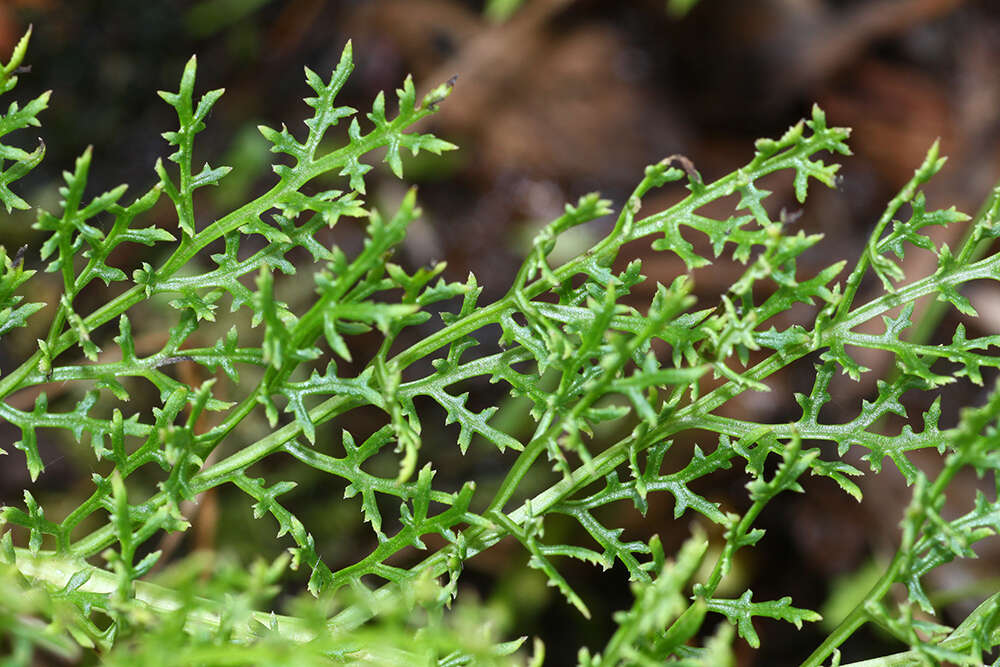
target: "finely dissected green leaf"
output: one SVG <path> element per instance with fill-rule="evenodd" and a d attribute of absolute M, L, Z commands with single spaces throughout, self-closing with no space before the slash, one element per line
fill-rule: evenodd
<path fill-rule="evenodd" d="M 200 99 L 195 108 L 193 100 L 193 93 L 197 64 L 196 56 L 192 56 L 185 67 L 177 94 L 159 90 L 160 97 L 176 110 L 180 127 L 175 131 L 163 132 L 162 137 L 177 150 L 166 158 L 178 165 L 179 183 L 174 181 L 161 161 L 157 161 L 155 169 L 163 189 L 175 205 L 180 229 L 188 236 L 195 236 L 195 217 L 193 205 L 193 193 L 195 189 L 207 185 L 216 185 L 232 168 L 225 166 L 211 168 L 207 162 L 197 174 L 193 171 L 193 146 L 194 136 L 205 128 L 204 121 L 212 107 L 223 95 L 225 89 L 218 89 L 207 92 Z"/>
<path fill-rule="evenodd" d="M 45 154 L 45 144 L 40 139 L 38 147 L 29 152 L 17 147 L 0 142 L 0 198 L 9 214 L 14 209 L 27 209 L 32 208 L 26 201 L 10 190 L 10 185 L 23 177 L 42 161 Z M 40 123 L 37 117 L 40 112 L 47 108 L 51 90 L 30 101 L 22 107 L 15 101 L 11 102 L 6 111 L 0 114 L 0 139 L 13 132 L 29 127 L 38 127 Z M 10 58 L 6 64 L 0 63 L 0 95 L 10 92 L 18 83 L 18 73 L 22 65 L 32 31 L 30 27 L 28 31 L 23 35 L 15 46 Z"/>
<path fill-rule="evenodd" d="M 6 249 L 0 246 L 0 336 L 16 328 L 25 326 L 28 317 L 45 307 L 45 303 L 33 302 L 23 302 L 24 296 L 15 294 L 17 289 L 34 275 L 34 271 L 24 269 L 22 252 L 15 253 L 13 258 L 8 255 Z"/>
<path fill-rule="evenodd" d="M 804 491 L 797 479 L 809 468 L 820 453 L 818 449 L 801 451 L 801 439 L 796 437 L 782 448 L 782 460 L 770 481 L 763 480 L 763 469 L 754 481 L 747 483 L 747 488 L 750 493 L 750 499 L 755 501 L 768 500 L 780 493 L 787 490 L 803 493 Z"/>
<path fill-rule="evenodd" d="M 784 597 L 776 601 L 751 602 L 752 592 L 747 589 L 739 599 L 726 600 L 713 598 L 706 601 L 707 609 L 724 615 L 736 625 L 740 636 L 755 648 L 760 647 L 760 640 L 751 620 L 755 617 L 766 617 L 786 621 L 800 628 L 804 621 L 813 622 L 821 620 L 821 616 L 816 612 L 791 606 L 791 597 Z"/>
<path fill-rule="evenodd" d="M 66 185 L 59 189 L 63 214 L 58 218 L 41 209 L 35 229 L 51 232 L 41 250 L 42 260 L 55 254 L 57 258 L 47 266 L 46 271 L 61 271 L 65 277 L 73 278 L 73 258 L 85 242 L 94 247 L 105 240 L 105 233 L 87 222 L 100 214 L 110 210 L 124 194 L 127 186 L 122 185 L 97 197 L 81 208 L 84 190 L 86 186 L 93 150 L 89 148 L 77 159 L 74 173 L 63 172 Z M 65 288 L 71 291 L 75 286 L 71 280 L 65 280 Z"/>
<path fill-rule="evenodd" d="M 703 535 L 696 534 L 683 545 L 678 554 L 676 563 L 661 564 L 655 579 L 632 584 L 636 599 L 632 609 L 614 614 L 619 627 L 603 653 L 591 657 L 588 652 L 582 654 L 578 664 L 582 666 L 595 665 L 614 665 L 651 664 L 668 659 L 699 630 L 708 608 L 704 601 L 700 599 L 689 605 L 682 594 L 683 589 L 704 557 L 708 544 Z M 650 550 L 663 552 L 658 537 L 654 536 L 650 543 Z"/>
<path fill-rule="evenodd" d="M 126 205 L 124 185 L 95 196 L 86 193 L 89 170 L 100 150 L 87 149 L 65 176 L 59 212 L 38 211 L 41 247 L 0 251 L 0 334 L 39 323 L 44 304 L 33 301 L 35 249 L 62 284 L 34 352 L 0 376 L 0 417 L 12 427 L 33 483 L 65 447 L 94 471 L 78 504 L 24 490 L 22 504 L 1 509 L 0 594 L 25 597 L 0 604 L 0 627 L 22 646 L 76 658 L 86 648 L 110 664 L 151 664 L 169 653 L 177 664 L 324 664 L 322 660 L 376 664 L 516 664 L 522 640 L 494 633 L 489 609 L 470 602 L 462 571 L 469 560 L 503 541 L 587 617 L 591 611 L 576 568 L 628 571 L 635 602 L 613 616 L 618 628 L 602 651 L 580 650 L 580 665 L 732 665 L 734 632 L 756 649 L 759 618 L 802 624 L 820 617 L 787 598 L 757 603 L 741 581 L 732 599 L 719 596 L 740 574 L 739 558 L 768 537 L 757 521 L 777 496 L 831 483 L 861 502 L 863 485 L 855 479 L 890 462 L 913 488 L 897 554 L 871 590 L 805 664 L 820 665 L 863 624 L 875 622 L 907 646 L 914 659 L 976 664 L 1000 642 L 1000 606 L 984 603 L 955 631 L 937 622 L 930 572 L 949 561 L 976 556 L 977 543 L 1000 532 L 997 493 L 984 485 L 969 508 L 944 507 L 959 472 L 997 480 L 1000 391 L 994 388 L 952 428 L 940 389 L 962 382 L 983 386 L 997 373 L 1000 336 L 982 332 L 964 286 L 1000 277 L 1000 256 L 985 249 L 998 235 L 999 188 L 955 248 L 936 242 L 927 230 L 969 220 L 953 208 L 933 210 L 921 188 L 944 164 L 936 144 L 876 223 L 857 261 L 814 261 L 827 241 L 793 225 L 796 215 L 774 210 L 768 176 L 784 172 L 799 203 L 815 183 L 835 187 L 839 167 L 823 154 L 848 155 L 848 129 L 831 127 L 819 107 L 778 139 L 760 139 L 749 164 L 707 183 L 690 158 L 676 154 L 649 166 L 622 206 L 588 193 L 538 231 L 509 289 L 494 299 L 474 275 L 454 282 L 444 262 L 412 266 L 405 235 L 420 213 L 414 188 L 392 210 L 376 211 L 365 198 L 376 158 L 402 178 L 405 151 L 439 153 L 455 146 L 410 128 L 446 100 L 454 79 L 418 98 L 411 78 L 398 90 L 395 116 L 380 93 L 364 118 L 336 101 L 354 66 L 350 42 L 327 78 L 306 67 L 307 133 L 259 127 L 277 157 L 271 189 L 227 211 L 196 210 L 198 188 L 226 184 L 227 167 L 195 166 L 195 141 L 223 90 L 196 95 L 196 59 L 186 63 L 177 91 L 159 94 L 177 112 L 178 128 L 163 134 L 169 153 L 153 167 L 155 185 Z M 270 526 L 265 537 L 245 534 L 247 543 L 288 553 L 247 569 L 177 558 L 170 543 L 196 523 L 215 493 L 250 526 Z M 734 279 L 715 297 L 695 289 L 698 272 L 650 282 L 632 242 L 675 254 L 690 269 L 712 266 Z M 805 370 L 813 385 L 793 395 L 802 413 L 758 422 L 736 398 L 754 391 L 783 399 L 775 374 Z M 720 529 L 691 537 L 672 559 L 659 539 L 621 518 L 634 509 L 648 521 L 710 522 Z M 891 372 L 852 403 L 833 395 L 838 371 L 861 381 L 868 350 L 892 354 Z M 0 144 L 0 196 L 8 210 L 29 206 L 8 188 L 44 155 Z M 963 319 L 933 341 L 917 317 L 920 299 L 941 301 Z M 36 124 L 48 94 L 0 115 L 0 137 Z M 572 229 L 606 217 L 605 233 L 569 259 L 559 238 Z M 643 210 L 653 189 L 684 181 L 689 194 L 662 211 Z M 0 70 L 0 94 L 13 90 L 28 36 Z M 275 596 L 298 586 L 313 596 L 279 616 Z M 123 243 L 145 246 L 130 277 L 116 259 Z M 928 276 L 908 273 L 914 247 L 937 258 Z M 720 494 L 711 482 L 737 475 L 746 500 Z M 918 449 L 943 457 L 933 480 L 914 461 Z M 908 598 L 891 610 L 885 600 L 892 584 L 905 585 Z M 344 237 L 323 231 L 349 217 L 359 221 Z M 162 194 L 174 205 L 169 225 L 154 208 Z M 351 531 L 367 522 L 372 534 L 360 547 Z"/>
<path fill-rule="evenodd" d="M 590 619 L 590 612 L 587 606 L 570 585 L 546 556 L 534 533 L 537 529 L 534 524 L 525 529 L 517 525 L 503 514 L 496 513 L 492 518 L 504 528 L 507 533 L 516 537 L 530 554 L 529 565 L 543 572 L 547 578 L 547 584 L 558 589 L 566 599 L 586 618 Z"/>
<path fill-rule="evenodd" d="M 386 118 L 384 94 L 380 93 L 375 99 L 371 112 L 366 116 L 375 124 L 376 130 L 385 130 L 389 136 L 388 149 L 385 160 L 398 178 L 402 178 L 402 163 L 400 148 L 408 148 L 415 157 L 423 149 L 435 154 L 454 149 L 454 145 L 430 135 L 423 135 L 415 133 L 396 133 L 391 128 L 398 120 L 391 122 Z M 399 106 L 399 118 L 412 117 L 417 112 L 415 88 L 411 77 L 406 77 L 402 88 L 396 90 Z M 426 108 L 442 101 L 436 96 L 432 97 L 433 93 L 421 103 L 421 108 Z"/>

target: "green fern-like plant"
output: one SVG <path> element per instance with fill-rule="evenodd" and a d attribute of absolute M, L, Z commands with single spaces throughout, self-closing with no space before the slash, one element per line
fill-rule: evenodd
<path fill-rule="evenodd" d="M 441 153 L 454 145 L 408 128 L 434 112 L 451 91 L 447 83 L 418 98 L 410 78 L 398 90 L 395 116 L 381 93 L 365 117 L 335 101 L 354 65 L 350 43 L 328 79 L 306 68 L 311 113 L 304 138 L 286 128 L 259 128 L 277 155 L 271 189 L 217 218 L 199 215 L 197 190 L 224 183 L 229 167 L 194 163 L 194 140 L 223 90 L 195 95 L 196 60 L 187 62 L 177 91 L 159 94 L 177 112 L 178 128 L 163 134 L 172 152 L 155 166 L 156 184 L 132 200 L 123 185 L 96 196 L 87 194 L 90 148 L 66 174 L 59 211 L 38 210 L 41 247 L 0 255 L 0 335 L 29 326 L 44 332 L 31 354 L 0 377 L 0 418 L 13 427 L 32 482 L 46 473 L 38 432 L 81 450 L 93 472 L 86 494 L 42 505 L 27 485 L 21 504 L 0 509 L 0 620 L 14 664 L 30 664 L 39 650 L 74 659 L 94 650 L 109 664 L 542 664 L 544 645 L 502 636 L 496 610 L 477 604 L 461 582 L 464 563 L 510 537 L 567 602 L 589 617 L 588 602 L 564 574 L 567 560 L 628 571 L 635 602 L 614 617 L 618 629 L 600 650 L 580 648 L 579 665 L 731 665 L 736 640 L 758 648 L 761 618 L 801 627 L 821 617 L 785 598 L 721 594 L 738 554 L 767 538 L 756 522 L 771 501 L 785 492 L 802 492 L 804 475 L 826 477 L 860 502 L 859 470 L 844 455 L 859 448 L 873 472 L 889 460 L 913 489 L 897 554 L 856 607 L 803 664 L 822 665 L 863 624 L 875 624 L 899 640 L 906 651 L 868 664 L 980 663 L 1000 641 L 1000 594 L 993 594 L 955 629 L 939 622 L 925 576 L 944 562 L 975 556 L 975 544 L 1000 529 L 997 488 L 988 488 L 957 518 L 941 511 L 959 472 L 968 469 L 997 482 L 1000 394 L 994 389 L 951 428 L 940 423 L 940 400 L 929 400 L 922 427 L 889 435 L 880 427 L 888 415 L 910 416 L 902 395 L 929 395 L 958 380 L 981 384 L 999 364 L 1000 335 L 970 338 L 960 324 L 945 345 L 912 338 L 914 303 L 928 296 L 974 318 L 963 284 L 1000 278 L 1000 255 L 986 252 L 1000 231 L 1000 187 L 974 221 L 954 209 L 930 210 L 920 188 L 945 164 L 936 147 L 882 214 L 853 269 L 843 260 L 802 276 L 797 260 L 821 241 L 768 210 L 762 178 L 786 171 L 802 204 L 814 183 L 834 187 L 838 168 L 819 155 L 848 155 L 848 130 L 830 126 L 819 107 L 778 139 L 761 139 L 749 164 L 708 184 L 685 157 L 652 164 L 622 207 L 588 194 L 540 231 L 507 293 L 487 303 L 475 276 L 449 283 L 443 264 L 409 270 L 391 260 L 419 213 L 413 189 L 392 214 L 375 211 L 364 198 L 372 153 L 380 149 L 393 175 L 403 178 L 403 151 Z M 247 568 L 222 556 L 211 564 L 192 556 L 161 570 L 161 537 L 189 529 L 190 506 L 215 489 L 234 491 L 243 513 L 288 552 Z M 745 268 L 719 300 L 699 304 L 690 273 L 657 285 L 641 304 L 642 262 L 623 256 L 627 244 L 644 239 L 695 269 L 731 259 Z M 768 391 L 767 378 L 802 359 L 815 365 L 812 389 L 795 397 L 802 413 L 786 423 L 759 423 L 721 410 L 741 393 Z M 319 512 L 296 513 L 293 488 L 316 475 L 344 495 L 316 500 L 368 524 L 371 549 L 335 563 L 316 536 L 330 533 Z M 893 354 L 895 367 L 848 422 L 823 418 L 835 374 L 864 375 L 852 347 Z M 692 534 L 676 554 L 666 553 L 659 537 L 633 541 L 601 509 L 628 503 L 645 515 L 655 493 L 672 497 L 674 524 Z M 30 206 L 9 187 L 43 159 L 44 143 L 31 152 L 0 143 L 0 196 L 8 210 Z M 560 265 L 550 261 L 560 234 L 607 215 L 614 227 L 591 247 Z M 745 470 L 747 499 L 739 511 L 726 510 L 695 483 L 734 467 Z M 445 467 L 455 451 L 483 453 L 503 479 L 458 479 Z M 62 287 L 39 329 L 43 304 L 29 299 L 35 251 Z M 37 123 L 48 94 L 0 115 L 0 137 Z M 170 321 L 168 336 L 151 352 L 136 343 L 151 304 Z M 479 377 L 511 397 L 483 410 L 471 406 L 464 384 Z M 350 252 L 320 239 L 335 223 L 360 225 L 365 242 Z M 906 275 L 897 260 L 914 247 L 934 253 L 937 267 L 927 276 Z M 689 192 L 665 211 L 644 212 L 644 196 L 674 182 Z M 929 226 L 969 224 L 965 240 L 954 250 L 924 234 Z M 0 73 L 0 94 L 12 91 L 29 40 L 26 34 Z M 131 275 L 113 260 L 114 250 L 133 243 L 152 248 Z M 310 298 L 283 302 L 283 284 L 312 269 Z M 175 228 L 140 222 L 164 199 L 177 216 Z M 929 474 L 912 461 L 916 449 L 940 453 L 941 469 Z M 428 442 L 442 416 L 458 430 L 454 443 Z M 806 322 L 779 328 L 779 316 L 799 304 L 811 309 Z M 705 215 L 704 206 L 735 195 L 739 200 L 726 217 Z M 111 296 L 94 308 L 80 295 L 97 279 Z M 568 542 L 545 528 L 560 517 L 581 528 Z M 299 582 L 309 593 L 277 609 L 275 596 Z M 47 397 L 56 384 L 80 389 L 69 404 Z M 189 383 L 177 369 L 183 363 L 204 369 L 205 382 Z M 349 418 L 360 410 L 380 417 L 366 433 Z M 891 585 L 905 585 L 907 598 L 890 606 Z M 862 325 L 875 321 L 882 333 L 861 333 Z M 137 398 L 152 387 L 153 407 Z M 879 290 L 861 292 L 866 275 Z M 33 408 L 11 400 L 31 395 Z M 242 322 L 224 331 L 219 320 Z"/>

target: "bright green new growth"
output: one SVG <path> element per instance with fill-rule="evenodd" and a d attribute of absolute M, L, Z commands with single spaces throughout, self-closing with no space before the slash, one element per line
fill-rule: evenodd
<path fill-rule="evenodd" d="M 175 152 L 155 166 L 157 185 L 127 204 L 124 185 L 87 200 L 88 149 L 65 179 L 61 212 L 39 211 L 36 227 L 47 234 L 40 256 L 64 284 L 47 333 L 32 356 L 0 378 L 0 399 L 48 383 L 71 383 L 88 389 L 72 410 L 53 411 L 42 391 L 29 412 L 0 401 L 0 417 L 22 432 L 17 443 L 33 480 L 46 471 L 38 449 L 38 429 L 62 429 L 93 452 L 93 492 L 71 511 L 45 511 L 26 488 L 23 507 L 5 507 L 2 546 L 0 624 L 25 665 L 37 646 L 71 658 L 95 646 L 110 664 L 524 664 L 520 640 L 505 643 L 492 633 L 489 611 L 468 601 L 459 584 L 464 562 L 510 536 L 516 539 L 550 584 L 587 617 L 588 605 L 560 572 L 566 557 L 608 568 L 620 562 L 634 581 L 635 606 L 614 616 L 619 630 L 599 652 L 581 648 L 580 665 L 731 665 L 735 635 L 757 648 L 760 616 L 801 626 L 821 617 L 786 598 L 759 601 L 749 589 L 733 599 L 717 595 L 739 552 L 765 538 L 754 523 L 770 501 L 785 491 L 801 492 L 803 474 L 827 477 L 860 501 L 859 470 L 840 458 L 823 458 L 817 442 L 836 442 L 839 457 L 856 445 L 876 472 L 888 457 L 914 489 L 898 553 L 878 583 L 805 664 L 824 662 L 862 624 L 875 623 L 910 649 L 882 664 L 977 663 L 1000 641 L 1000 595 L 993 595 L 956 629 L 937 624 L 924 576 L 1000 529 L 997 495 L 980 493 L 967 513 L 951 520 L 940 513 L 953 478 L 965 467 L 997 480 L 999 393 L 993 391 L 984 407 L 966 410 L 956 428 L 940 428 L 938 400 L 923 414 L 923 429 L 885 436 L 878 425 L 890 413 L 907 416 L 902 394 L 929 391 L 962 378 L 981 385 L 1000 335 L 969 339 L 960 324 L 947 346 L 907 340 L 915 301 L 927 295 L 975 316 L 960 287 L 973 280 L 1000 279 L 1000 254 L 978 259 L 978 249 L 1000 233 L 1000 188 L 955 251 L 922 234 L 927 226 L 967 222 L 956 210 L 928 211 L 920 187 L 944 165 L 935 148 L 879 220 L 857 264 L 841 283 L 845 261 L 801 277 L 796 260 L 821 240 L 770 217 L 760 179 L 789 170 L 802 203 L 812 180 L 833 187 L 838 167 L 815 157 L 822 152 L 848 155 L 847 130 L 829 126 L 820 108 L 777 140 L 761 139 L 748 166 L 707 184 L 685 158 L 651 165 L 604 239 L 558 267 L 548 261 L 560 233 L 613 212 L 609 202 L 589 194 L 541 231 L 507 294 L 486 304 L 474 275 L 461 283 L 442 280 L 443 263 L 410 273 L 389 260 L 419 212 L 412 189 L 393 215 L 382 216 L 365 203 L 366 155 L 381 148 L 394 175 L 403 176 L 402 149 L 440 153 L 454 145 L 406 130 L 449 96 L 450 85 L 439 86 L 419 101 L 409 78 L 397 92 L 399 113 L 391 118 L 380 93 L 364 123 L 334 100 L 353 67 L 350 43 L 328 81 L 306 68 L 313 112 L 304 141 L 286 129 L 259 128 L 280 158 L 271 190 L 215 220 L 204 220 L 195 208 L 195 190 L 223 182 L 229 167 L 194 167 L 193 142 L 222 89 L 194 98 L 196 60 L 187 63 L 178 92 L 159 95 L 178 112 L 179 128 L 163 135 Z M 184 504 L 219 486 L 243 492 L 245 509 L 276 534 L 291 556 L 245 570 L 223 562 L 205 583 L 195 560 L 146 581 L 162 552 L 149 550 L 163 534 L 187 529 Z M 344 496 L 374 532 L 376 547 L 346 567 L 330 567 L 307 524 L 280 500 L 297 485 L 260 462 L 291 456 L 302 469 L 345 480 Z M 726 255 L 746 268 L 718 303 L 697 304 L 689 275 L 657 287 L 648 305 L 637 309 L 632 289 L 644 280 L 638 260 L 623 265 L 622 246 L 642 238 L 697 269 Z M 434 414 L 418 408 L 430 399 L 458 429 L 458 449 L 490 448 L 508 472 L 491 494 L 470 479 L 450 490 L 434 486 L 441 446 L 421 439 Z M 718 414 L 719 408 L 741 393 L 766 390 L 765 379 L 809 354 L 818 361 L 812 391 L 796 396 L 802 415 L 789 423 L 763 424 Z M 715 563 L 706 562 L 710 540 L 700 528 L 670 559 L 658 539 L 627 541 L 621 527 L 603 525 L 598 509 L 626 501 L 645 514 L 651 493 L 672 495 L 677 527 L 718 525 Z M 820 417 L 833 375 L 866 373 L 847 346 L 892 352 L 896 371 L 849 423 L 829 423 Z M 0 279 L 0 335 L 22 326 L 43 306 L 13 294 L 34 274 L 4 251 Z M 170 302 L 174 323 L 161 350 L 141 355 L 127 311 L 150 299 Z M 735 465 L 746 469 L 748 500 L 741 514 L 727 511 L 690 488 L 695 481 Z M 314 296 L 306 303 L 281 303 L 279 275 L 302 272 L 287 256 L 300 246 L 316 263 Z M 0 195 L 8 209 L 29 206 L 7 187 L 38 163 L 43 154 L 0 145 Z M 311 598 L 297 601 L 284 616 L 264 613 L 290 566 L 308 568 Z M 344 217 L 364 219 L 365 244 L 353 255 L 317 240 L 317 232 Z M 516 400 L 475 412 L 455 386 L 476 377 L 503 385 Z M 153 246 L 165 259 L 127 274 L 108 258 L 124 242 Z M 685 182 L 690 194 L 665 211 L 640 216 L 644 195 L 671 182 Z M 928 277 L 905 276 L 896 260 L 913 245 L 936 254 L 938 268 Z M 589 544 L 562 543 L 545 535 L 546 519 L 569 516 L 592 538 Z M 366 437 L 341 429 L 341 415 L 375 407 L 384 424 Z M 45 95 L 0 117 L 0 136 L 34 124 Z M 95 278 L 121 289 L 97 310 L 82 311 L 75 299 Z M 170 231 L 138 222 L 165 194 L 176 210 L 178 226 Z M 664 457 L 685 430 L 701 433 L 680 470 L 664 471 Z M 143 378 L 160 393 L 152 413 L 131 409 L 132 378 Z M 798 302 L 812 307 L 813 322 L 778 330 L 774 319 Z M 943 454 L 943 470 L 929 478 L 907 455 L 930 447 Z M 214 379 L 189 387 L 173 371 L 180 361 L 202 366 Z M 699 213 L 706 204 L 739 194 L 734 214 L 722 220 Z M 508 432 L 503 416 L 528 404 L 531 434 Z M 0 92 L 12 90 L 28 37 L 0 73 Z M 359 359 L 351 337 L 374 331 L 381 339 L 371 359 Z M 272 430 L 248 440 L 240 423 L 262 410 Z M 221 333 L 211 327 L 223 305 L 247 324 Z M 885 291 L 861 301 L 858 288 L 870 270 Z M 892 583 L 905 584 L 910 598 L 896 608 L 885 599 Z M 701 255 L 681 227 L 708 237 L 713 256 Z M 499 351 L 477 355 L 492 326 L 500 330 Z M 410 547 L 428 553 L 409 568 L 397 556 Z M 881 335 L 856 331 L 872 319 L 885 322 Z M 349 117 L 346 143 L 327 131 Z M 203 250 L 217 241 L 225 249 L 204 259 Z M 392 457 L 395 467 L 366 465 Z M 343 189 L 322 189 L 339 176 Z M 725 618 L 710 637 L 703 628 Z"/>

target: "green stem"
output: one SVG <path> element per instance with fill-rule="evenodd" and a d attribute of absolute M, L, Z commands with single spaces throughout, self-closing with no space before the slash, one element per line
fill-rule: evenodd
<path fill-rule="evenodd" d="M 962 265 L 977 262 L 985 255 L 989 248 L 997 239 L 991 238 L 981 238 L 976 242 L 976 237 L 982 234 L 981 224 L 986 216 L 1000 216 L 1000 211 L 997 210 L 1000 205 L 1000 180 L 993 188 L 993 194 L 985 201 L 969 224 L 960 244 L 961 249 L 957 258 L 957 264 Z M 928 343 L 951 304 L 938 300 L 933 300 L 928 306 L 908 338 L 913 343 Z"/>
<path fill-rule="evenodd" d="M 837 309 L 834 320 L 838 320 L 844 316 L 851 307 L 862 280 L 871 262 L 871 258 L 876 252 L 875 248 L 885 228 L 903 205 L 912 200 L 918 187 L 929 180 L 940 167 L 938 156 L 938 142 L 935 141 L 924 162 L 916 171 L 913 176 L 889 203 L 887 207 L 869 238 L 855 268 L 847 280 L 842 298 Z"/>
<path fill-rule="evenodd" d="M 732 558 L 740 547 L 734 538 L 744 536 L 748 533 L 753 523 L 771 499 L 770 497 L 756 500 L 742 517 L 739 523 L 726 533 L 726 544 L 706 582 L 698 592 L 699 596 L 707 599 L 712 597 L 731 566 Z"/>
<path fill-rule="evenodd" d="M 820 667 L 825 659 L 837 648 L 845 642 L 859 628 L 869 620 L 866 604 L 880 600 L 888 593 L 890 587 L 895 581 L 904 562 L 903 552 L 899 550 L 883 575 L 848 615 L 812 654 L 799 667 Z"/>

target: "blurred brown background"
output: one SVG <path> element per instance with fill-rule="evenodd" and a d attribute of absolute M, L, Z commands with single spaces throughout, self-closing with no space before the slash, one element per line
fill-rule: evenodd
<path fill-rule="evenodd" d="M 669 13 L 663 0 L 529 0 L 504 23 L 486 18 L 482 2 L 454 0 L 214 0 L 163 2 L 120 0 L 3 0 L 0 6 L 0 54 L 6 55 L 29 23 L 36 28 L 16 97 L 55 90 L 38 131 L 49 149 L 44 163 L 15 189 L 28 200 L 54 209 L 59 175 L 88 144 L 96 146 L 89 193 L 129 182 L 133 196 L 153 183 L 152 163 L 168 151 L 158 133 L 175 127 L 176 119 L 153 91 L 174 89 L 191 52 L 199 56 L 198 92 L 224 85 L 227 89 L 195 146 L 199 159 L 237 167 L 220 191 L 207 194 L 201 210 L 206 217 L 242 201 L 271 182 L 267 145 L 254 129 L 258 122 L 302 131 L 303 65 L 328 74 L 348 37 L 353 39 L 357 67 L 340 100 L 366 112 L 377 91 L 393 89 L 411 72 L 421 93 L 457 74 L 458 86 L 429 126 L 462 149 L 439 160 L 410 160 L 408 179 L 420 183 L 425 218 L 406 245 L 408 262 L 447 259 L 449 278 L 462 280 L 473 269 L 490 296 L 504 293 L 533 229 L 560 213 L 564 203 L 594 189 L 621 203 L 649 163 L 678 152 L 689 156 L 708 181 L 749 161 L 754 138 L 779 135 L 819 102 L 832 124 L 854 128 L 839 190 L 812 189 L 800 225 L 828 236 L 815 268 L 841 257 L 853 260 L 885 203 L 910 176 L 938 136 L 949 165 L 927 188 L 930 205 L 974 212 L 1000 176 L 1000 3 L 989 0 L 702 0 L 684 17 Z M 758 600 L 792 594 L 796 605 L 818 608 L 837 586 L 833 579 L 889 552 L 907 491 L 889 471 L 867 483 L 864 506 L 821 483 L 807 485 L 808 496 L 779 502 L 761 522 L 769 534 L 745 568 Z M 558 644 L 568 623 L 587 640 L 608 636 L 610 628 L 584 622 L 548 591 L 534 591 L 546 603 L 515 623 L 510 634 L 543 632 L 552 664 L 569 664 L 575 658 Z M 742 664 L 779 664 L 802 659 L 823 635 L 818 628 L 794 635 L 777 624 L 759 624 L 765 653 L 743 655 Z M 735 406 L 765 421 L 795 418 L 790 389 L 803 390 L 800 379 L 778 378 L 790 390 Z M 970 295 L 984 317 L 967 325 L 975 335 L 1000 332 L 1000 307 L 992 285 Z M 0 241 L 10 248 L 38 241 L 29 228 L 34 214 L 0 215 Z M 516 591 L 519 584 L 498 574 L 504 563 L 491 561 L 468 573 L 485 591 Z M 668 281 L 684 267 L 640 247 L 650 280 Z M 381 171 L 369 187 L 375 203 L 398 200 L 400 186 Z M 844 659 L 894 649 L 878 637 L 862 632 Z M 700 295 L 709 295 L 727 286 L 733 274 L 716 271 L 695 275 Z M 838 400 L 850 406 L 873 391 L 874 374 L 860 384 L 844 382 Z M 770 206 L 797 208 L 788 183 L 776 183 Z M 629 604 L 624 583 L 604 601 L 608 612 Z M 715 491 L 745 498 L 739 473 Z M 77 476 L 68 465 L 46 473 L 53 486 Z M 0 366 L 6 369 L 19 352 L 0 347 Z M 955 394 L 952 409 L 977 397 L 973 390 Z M 914 253 L 904 268 L 920 274 L 922 257 Z M 9 490 L 21 488 L 11 472 L 0 479 Z M 996 568 L 998 559 L 987 557 L 977 576 Z M 582 569 L 576 576 L 582 586 L 593 573 Z M 957 569 L 956 586 L 971 572 Z"/>

